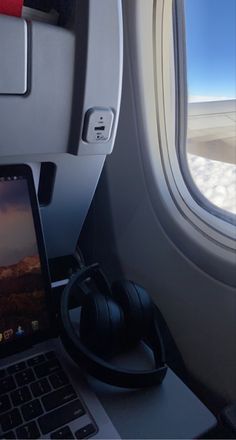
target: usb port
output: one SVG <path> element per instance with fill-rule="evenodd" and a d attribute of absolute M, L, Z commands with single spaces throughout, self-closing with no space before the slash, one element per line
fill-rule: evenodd
<path fill-rule="evenodd" d="M 105 130 L 105 126 L 98 126 L 100 127 L 95 127 L 95 131 L 104 131 Z"/>

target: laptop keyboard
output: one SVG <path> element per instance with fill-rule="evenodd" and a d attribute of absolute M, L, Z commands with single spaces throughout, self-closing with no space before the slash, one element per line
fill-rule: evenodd
<path fill-rule="evenodd" d="M 91 437 L 98 431 L 93 423 L 89 423 L 75 432 L 72 431 L 68 424 L 86 414 L 86 408 L 82 403 L 70 382 L 68 377 L 62 368 L 54 352 L 51 351 L 44 354 L 40 354 L 33 357 L 0 370 L 0 434 L 0 439 L 36 439 L 45 436 L 52 439 L 71 439 L 75 438 L 80 439 Z"/>

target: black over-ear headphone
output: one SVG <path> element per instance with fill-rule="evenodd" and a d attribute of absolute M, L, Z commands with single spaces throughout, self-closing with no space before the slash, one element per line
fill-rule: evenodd
<path fill-rule="evenodd" d="M 75 362 L 88 373 L 102 381 L 116 386 L 134 388 L 149 386 L 161 383 L 165 376 L 167 369 L 165 362 L 164 348 L 155 314 L 154 305 L 146 291 L 141 287 L 129 281 L 116 282 L 111 289 L 104 275 L 97 265 L 92 265 L 74 274 L 62 293 L 59 316 L 61 336 L 64 347 Z M 130 370 L 114 366 L 106 358 L 143 339 L 152 350 L 155 361 L 155 367 L 151 370 Z M 78 335 L 70 319 L 69 306 L 72 293 L 76 298 L 81 309 L 80 322 L 80 338 Z M 79 287 L 89 277 L 96 283 L 98 291 L 83 295 Z"/>

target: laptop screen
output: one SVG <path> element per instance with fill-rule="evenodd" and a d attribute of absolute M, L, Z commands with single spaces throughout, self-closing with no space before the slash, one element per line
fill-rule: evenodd
<path fill-rule="evenodd" d="M 47 297 L 45 287 L 45 277 L 42 271 L 42 259 L 40 255 L 39 244 L 39 230 L 36 231 L 37 222 L 35 222 L 35 204 L 33 208 L 32 191 L 29 186 L 33 184 L 33 179 L 30 183 L 28 173 L 23 173 L 24 167 L 18 166 L 13 167 L 14 174 L 10 173 L 11 167 L 7 168 L 8 174 L 5 167 L 0 167 L 0 281 L 0 349 L 2 344 L 6 345 L 12 342 L 16 343 L 40 333 L 48 330 L 49 326 L 49 318 Z"/>

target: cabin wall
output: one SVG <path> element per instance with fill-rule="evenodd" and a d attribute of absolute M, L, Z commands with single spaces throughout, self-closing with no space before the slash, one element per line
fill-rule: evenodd
<path fill-rule="evenodd" d="M 112 280 L 116 278 L 125 277 L 143 285 L 150 293 L 162 312 L 167 322 L 188 369 L 195 378 L 214 392 L 228 401 L 234 400 L 236 396 L 236 293 L 234 289 L 216 280 L 195 265 L 180 252 L 164 231 L 153 208 L 144 174 L 139 147 L 136 112 L 132 86 L 132 79 L 126 54 L 124 64 L 123 88 L 120 117 L 116 141 L 113 153 L 107 159 L 81 238 L 81 243 L 89 261 L 99 261 Z"/>

